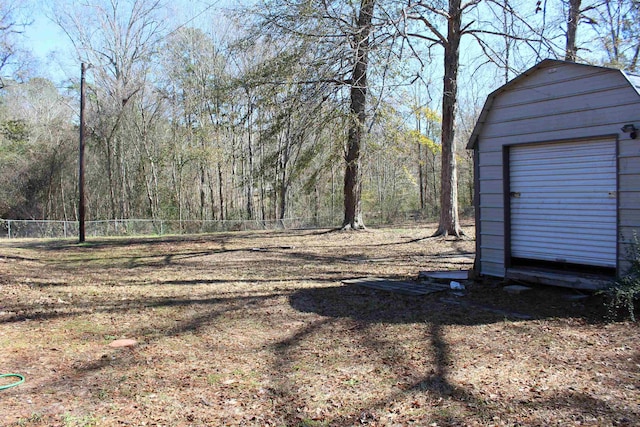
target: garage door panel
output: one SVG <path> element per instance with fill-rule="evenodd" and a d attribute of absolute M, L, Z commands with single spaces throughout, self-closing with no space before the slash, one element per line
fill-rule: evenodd
<path fill-rule="evenodd" d="M 533 221 L 543 221 L 547 220 L 560 221 L 566 224 L 572 222 L 577 223 L 581 221 L 592 224 L 592 223 L 601 224 L 599 223 L 610 224 L 610 217 L 615 214 L 615 210 L 606 209 L 596 205 L 588 205 L 586 203 L 580 206 L 567 206 L 565 210 L 551 209 L 545 209 L 545 205 L 540 205 L 532 206 L 530 210 L 523 207 L 516 210 L 512 210 L 512 217 L 518 216 L 522 216 L 522 220 Z M 590 207 L 594 207 L 588 212 L 584 212 Z M 516 221 L 517 224 L 522 221 Z M 528 225 L 525 222 L 524 226 Z"/>
<path fill-rule="evenodd" d="M 553 241 L 553 251 L 548 251 L 549 241 L 544 235 L 537 238 L 532 238 L 527 240 L 527 242 L 520 242 L 511 248 L 516 251 L 527 251 L 536 247 L 545 250 L 549 255 L 549 260 L 553 260 L 557 258 L 565 259 L 575 257 L 577 254 L 586 252 L 605 253 L 615 253 L 615 249 L 608 246 L 594 244 L 593 241 L 578 238 L 570 241 L 568 239 Z M 565 255 L 566 250 L 571 252 Z"/>
<path fill-rule="evenodd" d="M 594 236 L 598 236 L 600 240 L 610 243 L 615 242 L 615 228 L 609 226 L 600 228 L 587 226 L 571 228 L 572 235 L 566 235 L 566 231 L 565 224 L 555 223 L 545 227 L 533 226 L 528 228 L 520 227 L 513 227 L 512 232 L 519 233 L 525 233 L 530 232 L 540 238 L 544 238 L 548 240 L 555 238 L 559 240 L 569 240 L 570 242 L 591 241 Z M 612 232 L 614 237 L 611 237 Z"/>
<path fill-rule="evenodd" d="M 589 151 L 574 151 L 571 158 L 579 160 L 584 159 L 596 159 L 609 154 L 609 147 L 602 145 L 597 145 L 602 142 L 607 143 L 612 140 L 594 140 L 592 141 L 584 141 L 564 142 L 556 144 L 545 144 L 545 151 L 540 153 L 529 151 L 523 151 L 518 158 L 512 159 L 516 162 L 526 160 L 531 160 L 535 161 L 548 160 L 555 161 L 559 163 L 563 162 L 566 158 L 567 149 L 581 148 L 585 146 L 590 145 Z M 534 145 L 522 146 L 516 146 L 528 148 L 534 147 Z M 544 144 L 538 144 L 539 147 Z"/>
<path fill-rule="evenodd" d="M 536 196 L 542 199 L 551 198 L 555 197 L 559 199 L 581 197 L 593 197 L 610 198 L 615 199 L 616 195 L 616 182 L 602 182 L 605 180 L 593 180 L 585 179 L 583 183 L 579 184 L 565 180 L 564 183 L 562 181 L 554 182 L 541 182 L 534 179 L 523 178 L 528 180 L 528 185 L 535 185 L 535 188 L 527 187 L 511 187 L 511 195 L 517 194 L 518 197 L 527 196 L 527 197 Z M 581 184 L 589 186 L 586 190 Z M 556 179 L 562 179 L 561 176 Z M 553 192 L 553 194 L 548 193 Z"/>
<path fill-rule="evenodd" d="M 551 257 L 551 253 L 547 250 L 547 246 L 538 242 L 533 242 L 527 249 L 528 259 L 532 259 L 556 262 L 565 262 L 577 264 L 600 266 L 600 262 L 594 264 L 593 260 L 602 260 L 602 257 L 615 256 L 615 251 L 610 251 L 600 250 L 599 247 L 585 247 L 576 251 L 569 257 L 565 257 L 563 253 L 556 252 Z M 569 247 L 563 247 L 566 251 L 573 250 Z M 575 262 L 577 258 L 580 262 Z M 586 262 L 586 260 L 590 260 L 590 262 Z"/>
<path fill-rule="evenodd" d="M 515 212 L 518 208 L 524 215 L 530 211 L 535 213 L 537 211 L 554 212 L 560 216 L 569 216 L 572 212 L 577 215 L 582 214 L 588 216 L 590 216 L 592 212 L 605 212 L 609 215 L 616 212 L 616 209 L 611 207 L 610 201 L 603 198 L 600 203 L 590 203 L 587 201 L 580 203 L 557 203 L 542 201 L 538 203 L 527 201 L 521 202 L 514 210 Z"/>
<path fill-rule="evenodd" d="M 582 184 L 586 184 L 597 187 L 604 187 L 614 185 L 616 181 L 611 181 L 606 173 L 594 172 L 589 174 L 589 176 L 583 177 L 583 181 L 577 181 L 574 177 L 567 173 L 556 174 L 556 175 L 547 177 L 542 175 L 534 176 L 519 174 L 514 174 L 513 177 L 518 178 L 522 176 L 530 182 L 536 182 L 542 186 L 557 187 L 561 184 L 580 189 L 585 192 L 594 191 L 589 188 L 582 187 Z M 532 189 L 529 187 L 512 187 L 512 191 L 517 191 L 526 188 L 530 190 Z M 563 181 L 555 181 L 558 179 L 563 179 Z M 575 173 L 583 173 L 583 171 Z"/>
<path fill-rule="evenodd" d="M 557 248 L 572 248 L 573 251 L 578 252 L 582 250 L 586 247 L 593 248 L 597 248 L 596 252 L 609 253 L 615 249 L 608 245 L 604 245 L 599 242 L 595 244 L 593 239 L 591 240 L 578 237 L 569 239 L 569 238 L 553 240 L 553 236 L 544 235 L 528 237 L 526 241 L 517 241 L 513 243 L 512 247 L 520 250 L 525 251 L 530 247 L 542 247 L 551 252 Z M 553 244 L 553 248 L 549 248 L 549 243 Z"/>
<path fill-rule="evenodd" d="M 511 223 L 511 253 L 512 257 L 547 261 L 558 261 L 615 268 L 616 258 L 617 203 L 616 198 L 617 179 L 616 140 L 599 140 L 595 141 L 522 146 L 511 147 L 509 164 Z"/>

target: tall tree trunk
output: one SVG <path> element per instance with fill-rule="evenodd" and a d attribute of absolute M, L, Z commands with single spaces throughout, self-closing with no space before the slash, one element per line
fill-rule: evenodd
<path fill-rule="evenodd" d="M 287 193 L 288 187 L 285 180 L 285 172 L 283 171 L 281 176 L 279 193 L 278 208 L 278 220 L 284 220 L 286 215 L 286 211 Z"/>
<path fill-rule="evenodd" d="M 350 92 L 350 119 L 347 146 L 345 155 L 346 167 L 344 181 L 344 219 L 342 229 L 361 229 L 365 228 L 362 218 L 361 203 L 361 175 L 360 166 L 361 160 L 360 156 L 362 139 L 365 131 L 367 83 L 367 73 L 369 46 L 369 38 L 372 27 L 372 22 L 375 0 L 362 0 L 354 40 L 356 59 L 352 74 L 352 80 Z"/>
<path fill-rule="evenodd" d="M 246 192 L 247 198 L 246 203 L 247 219 L 252 220 L 254 217 L 253 189 L 254 185 L 254 164 L 253 166 L 254 159 L 252 134 L 253 106 L 252 98 L 249 89 L 245 87 L 245 91 L 247 96 L 247 154 L 248 170 L 246 174 Z"/>
<path fill-rule="evenodd" d="M 426 178 L 424 172 L 425 164 L 426 160 L 424 155 L 423 157 L 423 148 L 420 139 L 422 131 L 421 130 L 421 116 L 420 111 L 417 115 L 416 132 L 417 130 L 417 141 L 416 145 L 417 151 L 417 162 L 420 202 L 420 211 L 424 213 L 426 206 Z"/>
<path fill-rule="evenodd" d="M 149 207 L 149 212 L 154 221 L 158 216 L 159 205 L 158 194 L 158 179 L 157 166 L 149 146 L 149 135 L 147 122 L 143 119 L 140 129 L 140 137 L 142 148 L 144 151 L 144 156 L 141 156 L 141 163 L 145 182 L 147 199 Z M 145 166 L 145 161 L 148 161 L 150 170 L 148 173 Z M 150 171 L 150 177 L 148 174 Z"/>
<path fill-rule="evenodd" d="M 576 40 L 578 24 L 580 19 L 580 13 L 581 0 L 569 0 L 569 9 L 567 19 L 566 47 L 565 50 L 565 60 L 568 61 L 575 62 L 576 58 L 577 50 Z"/>
<path fill-rule="evenodd" d="M 63 211 L 63 220 L 66 221 L 68 220 L 67 210 L 67 206 L 65 194 L 64 185 L 63 174 L 59 174 L 61 203 Z"/>
<path fill-rule="evenodd" d="M 217 173 L 215 169 L 213 164 L 209 169 L 208 173 L 209 179 L 209 189 L 211 200 L 211 220 L 215 220 L 219 219 L 219 215 L 217 213 L 216 199 L 218 188 L 219 183 L 217 183 Z"/>
<path fill-rule="evenodd" d="M 459 237 L 463 235 L 459 222 L 458 205 L 457 172 L 455 153 L 455 138 L 454 128 L 456 115 L 457 93 L 457 78 L 459 66 L 459 50 L 461 35 L 461 0 L 449 0 L 448 36 L 444 48 L 445 53 L 444 64 L 443 98 L 442 109 L 442 148 L 440 220 L 438 229 L 434 235 L 453 235 Z"/>
<path fill-rule="evenodd" d="M 317 180 L 314 185 L 313 203 L 314 211 L 314 223 L 316 227 L 320 226 L 319 222 L 320 214 L 320 197 L 318 185 Z"/>
<path fill-rule="evenodd" d="M 268 219 L 268 210 L 267 201 L 268 203 L 267 184 L 265 174 L 261 173 L 259 176 L 260 194 L 260 206 L 261 218 L 263 221 Z M 258 148 L 259 159 L 258 164 L 263 164 L 265 156 L 264 152 L 265 148 L 265 144 L 260 144 Z"/>
<path fill-rule="evenodd" d="M 107 182 L 109 189 L 109 198 L 110 216 L 113 220 L 117 218 L 116 202 L 115 189 L 115 181 L 113 175 L 113 152 L 110 139 L 105 139 L 106 157 L 106 162 Z"/>
<path fill-rule="evenodd" d="M 200 220 L 203 221 L 206 219 L 205 209 L 206 205 L 206 171 L 204 161 L 205 160 L 201 160 L 200 167 L 200 175 L 199 196 L 200 201 L 199 212 Z"/>
<path fill-rule="evenodd" d="M 280 149 L 279 170 L 279 178 L 277 179 L 278 187 L 278 215 L 277 219 L 284 220 L 286 216 L 287 200 L 289 184 L 289 179 L 288 168 L 290 159 L 291 141 L 292 136 L 290 130 L 291 124 L 291 120 L 289 120 L 288 128 L 284 142 Z"/>
<path fill-rule="evenodd" d="M 151 216 L 152 220 L 156 218 L 153 200 L 153 194 L 151 188 L 151 183 L 149 179 L 147 169 L 144 161 L 141 161 L 141 168 L 145 186 L 146 195 L 147 209 L 146 216 Z"/>
<path fill-rule="evenodd" d="M 127 156 L 125 155 L 124 150 L 125 146 L 120 137 L 116 137 L 117 144 L 116 145 L 116 155 L 119 165 L 119 176 L 118 174 L 120 194 L 119 196 L 120 214 L 120 219 L 128 219 L 130 216 L 130 196 L 128 175 L 128 171 L 126 161 Z"/>
<path fill-rule="evenodd" d="M 227 216 L 225 211 L 226 207 L 224 201 L 223 178 L 222 166 L 220 162 L 217 163 L 218 177 L 218 188 L 220 204 L 220 214 L 219 216 L 220 220 L 225 220 Z"/>
<path fill-rule="evenodd" d="M 505 44 L 504 59 L 504 68 L 503 72 L 504 78 L 504 84 L 508 83 L 510 74 L 511 55 L 513 40 L 509 37 L 504 36 L 503 40 Z M 504 0 L 504 3 L 501 8 L 502 10 L 502 14 L 503 34 L 509 34 L 511 25 L 510 19 L 512 18 L 512 12 L 509 11 L 509 5 L 508 0 Z"/>

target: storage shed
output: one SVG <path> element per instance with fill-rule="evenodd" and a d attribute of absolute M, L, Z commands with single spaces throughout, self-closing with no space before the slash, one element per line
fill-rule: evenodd
<path fill-rule="evenodd" d="M 627 249 L 635 231 L 640 235 L 640 78 L 616 69 L 552 60 L 544 60 L 489 95 L 466 148 L 474 149 L 475 167 L 476 243 L 476 274 L 585 289 L 596 289 L 606 286 L 614 278 L 625 273 L 627 266 Z"/>

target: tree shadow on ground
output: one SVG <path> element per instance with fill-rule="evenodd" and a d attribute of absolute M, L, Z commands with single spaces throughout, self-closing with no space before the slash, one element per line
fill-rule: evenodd
<path fill-rule="evenodd" d="M 239 311 L 245 309 L 247 305 L 275 299 L 286 294 L 274 292 L 264 295 L 243 295 L 231 294 L 227 295 L 217 292 L 215 296 L 203 298 L 177 298 L 172 296 L 162 297 L 146 297 L 137 299 L 115 300 L 96 302 L 76 302 L 63 305 L 43 305 L 37 304 L 9 305 L 3 307 L 6 311 L 0 321 L 0 325 L 22 322 L 26 320 L 32 321 L 44 321 L 54 319 L 77 318 L 75 317 L 105 313 L 110 314 L 123 315 L 131 311 L 150 310 L 161 308 L 180 307 L 205 307 L 201 314 L 175 327 L 163 329 L 161 334 L 166 336 L 177 335 L 183 332 L 194 332 L 210 323 L 212 319 L 231 311 Z M 145 325 L 139 325 L 137 335 L 144 335 Z"/>
<path fill-rule="evenodd" d="M 112 262 L 128 269 L 120 277 L 98 280 L 93 285 L 113 287 L 118 298 L 91 297 L 55 303 L 57 296 L 67 299 L 64 293 L 52 293 L 45 306 L 36 298 L 21 306 L 2 308 L 17 313 L 5 315 L 1 323 L 10 327 L 23 320 L 47 321 L 59 318 L 109 322 L 129 316 L 136 320 L 128 327 L 121 321 L 104 329 L 111 335 L 125 328 L 129 336 L 140 337 L 140 345 L 131 351 L 103 351 L 80 358 L 67 371 L 72 377 L 47 386 L 58 391 L 70 383 L 79 389 L 91 384 L 95 393 L 108 386 L 116 388 L 120 377 L 110 372 L 141 369 L 157 360 L 151 357 L 165 337 L 202 341 L 208 335 L 214 335 L 222 320 L 230 329 L 239 327 L 239 334 L 255 331 L 270 338 L 255 337 L 255 343 L 246 349 L 263 357 L 266 392 L 247 401 L 263 409 L 273 408 L 282 420 L 271 425 L 316 426 L 388 425 L 378 417 L 396 403 L 426 396 L 428 418 L 413 420 L 416 425 L 545 425 L 544 412 L 568 410 L 588 423 L 592 415 L 604 417 L 605 423 L 625 425 L 626 419 L 636 419 L 638 414 L 615 407 L 615 403 L 604 400 L 580 390 L 562 389 L 528 397 L 506 396 L 490 398 L 455 378 L 455 355 L 460 343 L 452 341 L 450 333 L 457 326 L 464 326 L 505 325 L 514 337 L 523 339 L 539 330 L 539 322 L 520 322 L 513 314 L 524 313 L 541 322 L 550 318 L 578 318 L 597 323 L 592 307 L 598 303 L 590 299 L 580 302 L 562 299 L 563 290 L 537 288 L 522 295 L 509 295 L 496 287 L 471 285 L 465 297 L 446 293 L 418 297 L 395 294 L 352 285 L 337 285 L 340 280 L 371 272 L 374 267 L 398 265 L 406 256 L 399 250 L 383 255 L 366 253 L 367 243 L 356 246 L 358 256 L 346 258 L 340 252 L 342 241 L 332 245 L 329 250 L 315 254 L 302 245 L 294 250 L 281 250 L 278 240 L 262 243 L 259 253 L 267 252 L 265 258 L 244 256 L 252 249 L 251 244 L 237 244 L 241 239 L 234 235 L 230 253 L 243 251 L 241 259 L 218 260 L 216 255 L 196 265 L 191 258 L 213 256 L 223 249 L 210 247 L 221 241 L 206 237 L 201 241 L 208 246 L 177 251 L 172 247 L 173 239 L 157 241 L 167 245 L 137 257 L 121 256 Z M 350 354 L 348 345 L 355 345 L 395 380 L 391 390 L 366 399 L 355 397 L 341 409 L 330 411 L 317 420 L 304 421 L 299 417 L 311 399 L 299 374 L 299 361 L 309 362 L 308 354 L 314 350 L 331 352 L 333 346 L 344 346 L 342 356 Z M 411 331 L 409 344 L 419 346 L 424 355 L 418 361 L 406 359 L 403 338 L 378 336 L 380 329 Z M 131 266 L 188 270 L 194 275 L 162 276 L 152 279 L 131 274 Z M 64 278 L 52 280 L 46 269 L 39 269 L 38 283 L 30 277 L 29 288 L 39 292 L 64 283 Z M 212 258 L 216 268 L 254 272 L 249 280 L 242 274 L 222 281 L 210 273 Z M 509 416 L 505 407 L 523 413 L 536 412 L 535 422 L 523 423 Z M 315 378 L 341 384 L 333 375 L 336 364 L 327 363 Z M 76 341 L 91 339 L 106 343 L 103 331 L 90 333 L 77 332 Z M 144 285 L 144 293 L 118 294 L 120 287 Z M 213 285 L 203 294 L 189 294 L 189 285 Z M 55 265 L 67 274 L 87 260 L 75 258 L 72 266 Z M 438 253 L 453 256 L 465 253 L 461 247 L 454 247 Z M 100 373 L 111 382 L 98 385 L 90 380 Z M 179 285 L 180 289 L 167 296 L 163 285 Z M 228 291 L 221 287 L 225 284 L 241 284 L 241 289 Z M 111 242 L 105 241 L 103 248 L 113 258 Z M 420 262 L 441 256 L 418 254 Z M 182 355 L 180 348 L 167 354 L 177 357 Z M 341 334 L 342 341 L 331 341 L 334 333 Z M 254 329 L 241 329 L 248 324 L 260 325 Z M 634 365 L 630 362 L 625 367 L 633 374 Z M 208 393 L 214 384 L 202 391 Z"/>
<path fill-rule="evenodd" d="M 322 319 L 275 345 L 278 356 L 275 368 L 278 372 L 292 368 L 282 361 L 291 361 L 294 357 L 292 349 L 299 345 L 313 333 L 343 319 L 351 319 L 357 323 L 354 333 L 359 336 L 361 345 L 365 346 L 372 359 L 380 358 L 381 362 L 399 378 L 406 378 L 406 371 L 413 364 L 402 359 L 401 342 L 380 342 L 375 332 L 375 325 L 409 324 L 428 325 L 424 339 L 430 356 L 425 355 L 425 364 L 432 364 L 428 375 L 416 375 L 413 381 L 403 384 L 390 394 L 369 400 L 362 407 L 329 419 L 323 419 L 320 425 L 347 426 L 362 424 L 376 424 L 381 410 L 389 408 L 392 404 L 417 394 L 429 395 L 433 402 L 448 402 L 449 407 L 458 406 L 457 410 L 433 410 L 427 418 L 414 421 L 442 426 L 472 423 L 489 424 L 512 417 L 519 413 L 530 421 L 545 423 L 543 416 L 532 413 L 538 411 L 542 414 L 550 410 L 566 411 L 575 422 L 602 419 L 621 425 L 629 425 L 638 415 L 631 410 L 621 409 L 610 402 L 572 389 L 545 393 L 532 397 L 503 396 L 489 399 L 478 391 L 452 380 L 453 352 L 444 329 L 448 325 L 482 325 L 519 319 L 509 319 L 513 309 L 527 309 L 533 319 L 581 317 L 590 321 L 599 321 L 600 317 L 582 303 L 559 299 L 562 290 L 535 287 L 528 296 L 500 295 L 502 291 L 492 288 L 480 289 L 466 295 L 472 304 L 450 304 L 451 296 L 431 295 L 418 297 L 402 295 L 350 285 L 344 286 L 301 289 L 290 296 L 290 305 L 300 312 L 320 314 Z M 279 408 L 286 416 L 288 425 L 302 425 L 296 417 L 296 409 L 305 405 L 292 394 L 278 401 L 291 403 Z M 500 309 L 487 305 L 487 299 L 476 294 L 497 294 L 500 298 L 491 299 Z M 296 388 L 293 384 L 285 384 L 279 376 L 280 395 Z M 395 362 L 387 364 L 381 356 L 382 351 Z"/>
<path fill-rule="evenodd" d="M 557 318 L 569 317 L 580 318 L 593 323 L 603 323 L 604 311 L 601 297 L 597 295 L 586 295 L 582 301 L 576 301 L 571 298 L 573 291 L 559 288 L 535 286 L 528 292 L 514 295 L 492 286 L 474 285 L 467 283 L 468 289 L 464 294 L 448 291 L 444 291 L 423 296 L 410 296 L 353 285 L 347 285 L 301 289 L 290 296 L 290 305 L 298 311 L 315 313 L 324 316 L 340 318 L 347 318 L 370 323 L 397 323 L 436 322 L 442 324 L 471 325 L 483 324 L 510 320 Z"/>
<path fill-rule="evenodd" d="M 18 248 L 44 250 L 50 252 L 76 252 L 83 253 L 103 249 L 107 250 L 131 247 L 140 245 L 152 249 L 165 247 L 170 248 L 174 245 L 194 244 L 208 247 L 200 251 L 188 251 L 184 253 L 176 253 L 175 256 L 201 256 L 213 253 L 220 253 L 240 251 L 259 251 L 266 252 L 287 249 L 298 249 L 294 247 L 278 245 L 278 240 L 284 236 L 289 237 L 294 236 L 299 238 L 328 235 L 335 233 L 343 233 L 348 237 L 350 232 L 346 232 L 339 229 L 302 229 L 298 230 L 270 230 L 266 232 L 253 231 L 237 232 L 220 232 L 207 234 L 189 235 L 145 236 L 135 236 L 131 237 L 123 236 L 92 238 L 81 244 L 69 239 L 32 239 L 16 242 L 10 245 Z M 362 250 L 367 251 L 373 248 L 378 248 L 402 246 L 423 242 L 424 239 L 407 237 L 397 241 L 386 243 L 373 243 L 362 245 L 350 245 L 352 251 Z M 249 246 L 242 246 L 244 242 L 251 242 L 255 239 L 266 240 L 272 240 L 276 243 L 257 248 Z M 473 252 L 454 247 L 450 252 L 438 254 L 438 258 L 456 255 L 473 255 Z M 233 242 L 240 247 L 232 249 L 226 248 Z M 317 246 L 305 245 L 304 249 L 311 249 Z M 220 247 L 215 249 L 208 249 L 212 244 Z M 452 244 L 458 240 L 451 240 Z M 364 233 L 370 232 L 365 229 Z"/>
<path fill-rule="evenodd" d="M 11 245 L 15 247 L 53 251 L 72 251 L 98 249 L 118 248 L 136 245 L 143 245 L 149 247 L 177 244 L 204 244 L 219 243 L 223 244 L 230 241 L 250 241 L 257 238 L 279 240 L 283 235 L 314 236 L 328 234 L 327 230 L 308 230 L 304 229 L 294 230 L 283 230 L 247 231 L 235 231 L 194 234 L 146 236 L 121 236 L 88 238 L 85 242 L 79 244 L 76 240 L 68 239 L 29 239 L 17 242 L 10 241 Z"/>

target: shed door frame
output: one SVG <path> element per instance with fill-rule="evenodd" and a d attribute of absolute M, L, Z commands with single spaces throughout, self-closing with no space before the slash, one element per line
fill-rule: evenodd
<path fill-rule="evenodd" d="M 608 275 L 615 275 L 620 264 L 618 235 L 619 227 L 619 205 L 620 201 L 619 192 L 619 139 L 617 134 L 605 134 L 584 138 L 538 141 L 528 143 L 503 145 L 503 185 L 504 207 L 504 244 L 505 268 L 508 269 L 519 265 L 514 265 L 514 260 L 512 256 L 512 241 L 511 201 L 510 190 L 511 186 L 510 177 L 510 152 L 513 147 L 531 146 L 568 143 L 585 142 L 592 142 L 602 140 L 609 140 L 614 142 L 616 161 L 615 165 L 616 173 L 616 216 L 615 220 L 616 224 L 616 242 L 615 246 L 616 256 L 616 268 L 612 269 L 608 269 L 604 267 L 591 266 L 576 264 L 570 264 L 558 262 L 540 262 L 540 266 L 554 269 L 565 270 L 571 270 L 571 266 L 580 267 L 584 267 L 595 272 L 604 273 Z"/>

